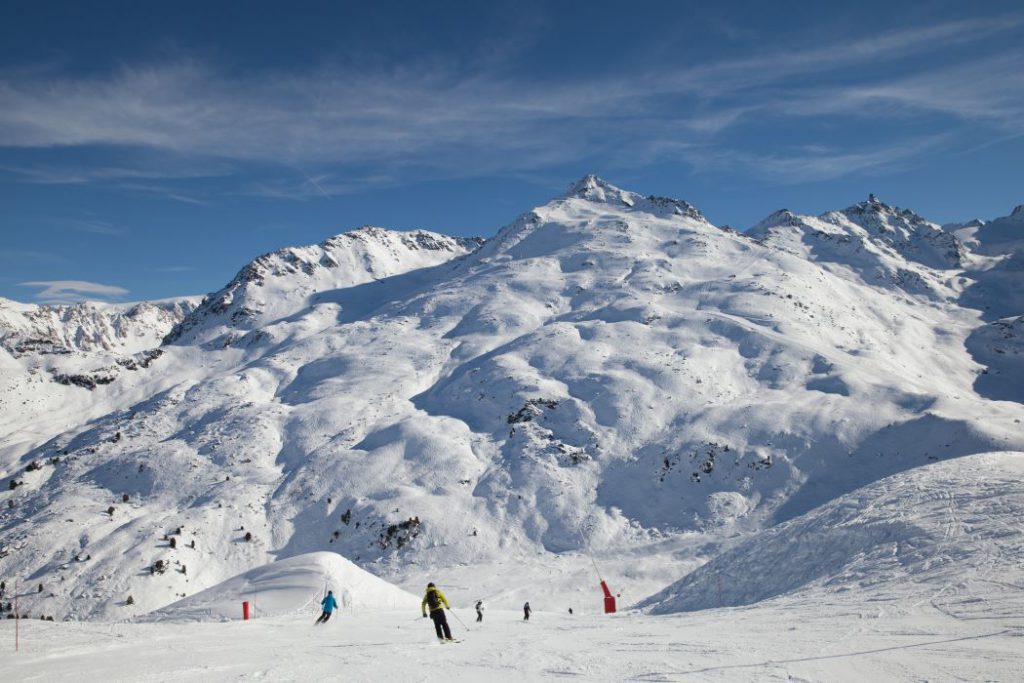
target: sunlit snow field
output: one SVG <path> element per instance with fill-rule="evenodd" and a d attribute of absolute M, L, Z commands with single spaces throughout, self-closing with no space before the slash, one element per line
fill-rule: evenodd
<path fill-rule="evenodd" d="M 450 618 L 458 644 L 439 645 L 429 622 L 413 612 L 376 612 L 341 614 L 322 628 L 311 625 L 316 615 L 213 624 L 74 624 L 22 622 L 21 652 L 13 654 L 13 622 L 0 626 L 5 645 L 5 680 L 270 680 L 301 681 L 318 680 L 461 681 L 554 679 L 668 681 L 775 680 L 853 681 L 908 680 L 1020 680 L 1024 653 L 1024 615 L 959 620 L 924 605 L 897 609 L 887 605 L 847 605 L 788 600 L 769 605 L 657 617 L 631 613 L 614 615 L 535 612 L 528 624 L 517 611 L 487 611 L 483 625 L 476 625 L 471 608 L 455 611 L 469 630 Z"/>

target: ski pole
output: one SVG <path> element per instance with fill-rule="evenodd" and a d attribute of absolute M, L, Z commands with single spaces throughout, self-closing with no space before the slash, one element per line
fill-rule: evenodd
<path fill-rule="evenodd" d="M 449 608 L 448 610 L 455 618 L 459 623 L 466 631 L 470 631 L 470 630 L 466 625 L 457 615 L 454 611 Z"/>

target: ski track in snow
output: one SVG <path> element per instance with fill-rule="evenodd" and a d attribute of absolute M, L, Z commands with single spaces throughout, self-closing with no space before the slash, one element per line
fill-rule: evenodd
<path fill-rule="evenodd" d="M 21 652 L 5 654 L 5 672 L 20 681 L 80 680 L 84 672 L 93 680 L 255 680 L 298 681 L 337 677 L 353 680 L 491 680 L 700 681 L 828 680 L 832 681 L 981 679 L 1010 681 L 1019 677 L 1024 631 L 1024 615 L 964 623 L 927 607 L 878 618 L 838 605 L 780 604 L 663 617 L 535 612 L 526 624 L 519 612 L 489 610 L 482 625 L 476 625 L 471 608 L 456 611 L 469 630 L 449 618 L 461 643 L 441 645 L 434 640 L 432 625 L 413 612 L 343 613 L 321 628 L 311 626 L 313 618 L 281 618 L 219 624 L 59 624 L 22 622 Z M 13 637 L 11 626 L 3 623 L 0 635 L 7 642 Z"/>

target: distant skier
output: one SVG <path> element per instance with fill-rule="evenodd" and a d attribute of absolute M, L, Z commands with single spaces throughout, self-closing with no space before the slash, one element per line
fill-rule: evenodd
<path fill-rule="evenodd" d="M 478 600 L 475 605 L 477 616 L 476 622 L 482 622 L 483 616 L 483 612 L 482 601 Z"/>
<path fill-rule="evenodd" d="M 529 602 L 526 602 L 523 607 L 524 613 L 524 621 L 528 621 L 532 612 Z"/>
<path fill-rule="evenodd" d="M 573 609 L 572 607 L 569 607 L 568 610 L 569 615 L 573 615 L 574 614 Z"/>
<path fill-rule="evenodd" d="M 453 640 L 444 610 L 446 608 L 450 609 L 450 605 L 442 591 L 436 587 L 431 581 L 427 586 L 425 594 L 421 604 L 422 617 L 427 618 L 429 609 L 429 616 L 433 622 L 437 637 L 441 642 Z"/>
<path fill-rule="evenodd" d="M 321 603 L 323 611 L 322 613 L 315 623 L 315 625 L 326 623 L 330 618 L 333 612 L 338 606 L 336 599 L 333 595 L 333 591 L 328 591 L 327 596 L 323 599 Z"/>

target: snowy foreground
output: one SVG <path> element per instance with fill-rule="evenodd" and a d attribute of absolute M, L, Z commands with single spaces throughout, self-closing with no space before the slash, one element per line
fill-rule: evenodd
<path fill-rule="evenodd" d="M 5 680 L 225 680 L 252 679 L 308 681 L 341 676 L 346 680 L 459 681 L 560 679 L 664 681 L 701 680 L 805 680 L 838 681 L 924 680 L 1020 680 L 1024 662 L 1024 614 L 961 620 L 926 605 L 914 607 L 828 605 L 790 600 L 749 608 L 731 608 L 662 617 L 630 613 L 611 616 L 536 612 L 527 624 L 518 612 L 487 611 L 484 623 L 478 627 L 469 608 L 455 611 L 470 631 L 451 618 L 459 644 L 441 645 L 435 642 L 430 622 L 411 611 L 344 614 L 322 627 L 312 627 L 315 615 L 215 624 L 88 624 L 23 622 L 22 651 L 4 656 Z M 13 623 L 5 621 L 0 628 L 6 652 L 13 643 Z"/>
<path fill-rule="evenodd" d="M 580 556 L 522 558 L 502 564 L 433 570 L 411 568 L 401 591 L 334 553 L 316 552 L 255 568 L 131 622 L 116 624 L 22 621 L 22 650 L 4 660 L 16 680 L 221 680 L 251 678 L 300 681 L 338 675 L 350 680 L 528 680 L 573 677 L 589 680 L 852 680 L 1020 680 L 1024 671 L 1024 569 L 1021 565 L 1024 455 L 1017 453 L 992 453 L 965 457 L 897 474 L 843 496 L 776 528 L 736 540 L 733 547 L 642 603 L 646 610 L 600 615 L 598 595 Z M 439 581 L 457 610 L 449 621 L 460 644 L 436 644 L 431 623 L 419 617 L 417 593 L 427 578 Z M 613 586 L 640 587 L 625 580 L 629 573 L 651 576 L 654 564 L 687 573 L 687 562 L 667 562 L 663 552 L 601 561 Z M 343 609 L 325 626 L 313 627 L 319 600 L 329 586 L 339 598 Z M 507 606 L 527 598 L 536 610 L 528 623 Z M 238 620 L 242 599 L 255 603 L 257 618 L 246 623 Z M 0 640 L 8 652 L 13 640 L 13 622 L 0 622 Z M 485 599 L 485 621 L 477 626 L 470 604 Z"/>

